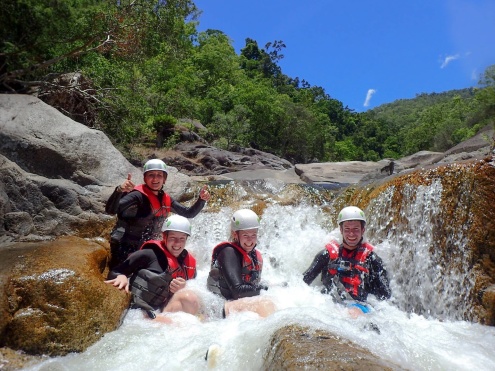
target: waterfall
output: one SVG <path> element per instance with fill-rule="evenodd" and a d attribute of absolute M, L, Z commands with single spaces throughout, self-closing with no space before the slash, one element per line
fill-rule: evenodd
<path fill-rule="evenodd" d="M 384 262 L 389 274 L 393 295 L 389 301 L 379 301 L 370 296 L 373 312 L 353 320 L 345 309 L 320 292 L 322 287 L 319 277 L 309 286 L 302 282 L 302 274 L 330 238 L 341 238 L 334 219 L 336 214 L 335 198 L 328 192 L 312 188 L 269 182 L 231 183 L 212 186 L 213 197 L 207 208 L 192 220 L 192 236 L 185 247 L 198 259 L 198 278 L 187 283 L 203 300 L 204 318 L 178 313 L 173 315 L 174 325 L 163 325 L 144 319 L 139 311 L 131 310 L 118 330 L 109 333 L 83 353 L 52 358 L 28 370 L 118 370 L 122 369 L 175 370 L 206 370 L 208 366 L 204 358 L 209 345 L 216 343 L 221 349 L 216 370 L 262 370 L 272 333 L 285 326 L 295 324 L 326 330 L 357 343 L 382 358 L 409 370 L 492 370 L 495 363 L 495 328 L 461 320 L 467 308 L 463 298 L 471 291 L 473 284 L 469 265 L 464 263 L 466 255 L 466 236 L 462 228 L 448 236 L 439 236 L 436 230 L 443 211 L 441 203 L 442 183 L 434 180 L 429 186 L 406 186 L 401 189 L 401 202 L 397 202 L 397 189 L 392 185 L 371 201 L 366 209 L 368 220 L 366 236 Z M 252 208 L 262 216 L 258 247 L 264 257 L 263 280 L 269 283 L 270 289 L 262 294 L 274 300 L 279 310 L 263 320 L 251 312 L 237 313 L 223 320 L 216 314 L 222 302 L 205 288 L 213 246 L 228 238 L 230 217 L 234 211 L 243 207 Z M 380 327 L 381 334 L 364 330 L 370 319 Z M 435 245 L 448 243 L 448 259 Z"/>
<path fill-rule="evenodd" d="M 447 256 L 439 247 L 441 243 L 435 229 L 439 228 L 442 216 L 442 184 L 438 179 L 428 186 L 416 186 L 406 185 L 402 190 L 402 205 L 393 205 L 395 187 L 391 187 L 374 199 L 367 211 L 368 219 L 368 235 L 373 236 L 373 240 L 382 241 L 376 245 L 385 261 L 392 280 L 392 287 L 394 294 L 394 303 L 402 310 L 409 312 L 441 319 L 456 320 L 462 319 L 468 310 L 468 302 L 466 298 L 474 287 L 474 278 L 469 266 L 467 245 L 466 226 L 445 237 L 448 241 Z M 400 223 L 394 223 L 394 214 L 400 209 Z"/>

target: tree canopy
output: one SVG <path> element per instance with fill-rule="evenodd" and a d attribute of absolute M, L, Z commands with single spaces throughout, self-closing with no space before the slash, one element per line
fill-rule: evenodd
<path fill-rule="evenodd" d="M 130 150 L 133 146 L 154 142 L 161 125 L 167 125 L 185 118 L 198 120 L 207 128 L 206 138 L 215 145 L 229 149 L 238 146 L 250 146 L 279 155 L 294 162 L 368 160 L 374 161 L 384 158 L 397 158 L 422 150 L 443 151 L 472 136 L 483 126 L 494 121 L 495 109 L 495 66 L 488 67 L 478 87 L 441 93 L 419 94 L 414 99 L 397 101 L 362 113 L 354 112 L 323 89 L 299 78 L 285 75 L 279 64 L 286 46 L 281 40 L 270 41 L 261 48 L 256 40 L 247 37 L 244 48 L 237 55 L 227 34 L 219 30 L 196 31 L 200 11 L 191 0 L 60 0 L 4 0 L 0 21 L 0 93 L 35 93 L 52 105 L 51 97 L 57 89 L 69 90 L 91 115 L 79 120 L 84 124 L 103 130 L 120 148 Z M 86 85 L 72 86 L 60 84 L 59 76 L 78 72 L 84 79 Z M 71 115 L 71 107 L 56 107 Z"/>

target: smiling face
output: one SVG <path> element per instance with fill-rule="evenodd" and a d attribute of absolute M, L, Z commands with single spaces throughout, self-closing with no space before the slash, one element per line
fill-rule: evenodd
<path fill-rule="evenodd" d="M 185 247 L 187 240 L 188 236 L 186 233 L 175 231 L 169 231 L 167 232 L 163 232 L 163 239 L 165 242 L 167 250 L 175 257 L 177 257 L 181 254 Z"/>
<path fill-rule="evenodd" d="M 165 182 L 167 177 L 165 172 L 158 170 L 153 170 L 146 172 L 144 175 L 144 182 L 154 193 L 158 193 L 162 188 Z"/>
<path fill-rule="evenodd" d="M 249 229 L 247 230 L 242 230 L 235 232 L 234 233 L 235 238 L 239 244 L 241 248 L 247 252 L 249 252 L 253 250 L 257 243 L 257 241 L 258 229 Z"/>
<path fill-rule="evenodd" d="M 343 238 L 343 243 L 346 248 L 350 250 L 353 250 L 357 248 L 362 238 L 365 231 L 365 228 L 362 226 L 361 221 L 355 220 L 351 220 L 349 221 L 345 221 L 341 224 L 340 228 Z"/>

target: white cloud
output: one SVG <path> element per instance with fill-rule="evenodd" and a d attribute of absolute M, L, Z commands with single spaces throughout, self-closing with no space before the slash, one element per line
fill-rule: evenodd
<path fill-rule="evenodd" d="M 442 63 L 440 67 L 441 69 L 445 68 L 448 64 L 454 60 L 461 58 L 459 54 L 454 54 L 456 55 L 452 55 L 446 56 Z"/>
<path fill-rule="evenodd" d="M 477 69 L 473 69 L 475 70 L 472 70 L 471 76 L 471 80 L 475 81 L 479 81 L 480 77 L 478 72 Z"/>
<path fill-rule="evenodd" d="M 365 101 L 364 102 L 364 107 L 368 107 L 371 99 L 372 97 L 376 92 L 376 90 L 374 89 L 368 89 L 368 90 Z"/>

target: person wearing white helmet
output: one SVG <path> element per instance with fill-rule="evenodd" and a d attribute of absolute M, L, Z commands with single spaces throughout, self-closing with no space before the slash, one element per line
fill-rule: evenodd
<path fill-rule="evenodd" d="M 366 302 L 368 295 L 373 294 L 380 300 L 391 298 L 388 276 L 381 259 L 376 253 L 372 245 L 363 241 L 366 225 L 366 218 L 364 213 L 359 207 L 349 206 L 342 209 L 338 215 L 337 220 L 342 237 L 342 245 L 335 241 L 328 243 L 322 251 L 317 254 L 309 268 L 303 274 L 303 279 L 309 286 L 321 272 L 321 278 L 324 288 L 323 292 L 330 293 L 337 302 L 344 302 L 351 307 L 351 315 L 367 313 L 370 309 Z"/>
<path fill-rule="evenodd" d="M 267 286 L 261 282 L 261 277 L 263 261 L 260 251 L 256 249 L 260 224 L 260 219 L 254 211 L 247 209 L 241 209 L 233 213 L 231 220 L 231 241 L 221 243 L 213 248 L 211 267 L 207 282 L 207 286 L 209 290 L 227 300 L 223 309 L 224 317 L 233 312 L 248 310 L 255 312 L 264 318 L 275 310 L 275 306 L 271 300 L 259 296 L 261 290 L 268 290 Z"/>
<path fill-rule="evenodd" d="M 131 179 L 131 173 L 122 184 L 117 187 L 107 202 L 105 210 L 110 214 L 117 214 L 118 220 L 112 231 L 110 240 L 111 254 L 109 265 L 110 269 L 123 262 L 130 253 L 137 251 L 142 244 L 148 240 L 160 238 L 160 228 L 165 218 L 172 212 L 188 218 L 193 218 L 201 211 L 210 196 L 206 185 L 200 190 L 198 200 L 190 207 L 186 207 L 175 200 L 162 190 L 167 179 L 168 173 L 167 165 L 162 160 L 153 159 L 146 162 L 143 168 L 143 177 L 144 183 L 136 186 Z"/>
<path fill-rule="evenodd" d="M 132 293 L 131 308 L 143 309 L 151 319 L 156 319 L 161 322 L 170 323 L 171 319 L 165 313 L 181 311 L 195 315 L 199 312 L 200 306 L 198 296 L 192 291 L 186 288 L 187 280 L 196 278 L 196 260 L 185 248 L 186 242 L 191 233 L 191 226 L 189 220 L 179 215 L 172 215 L 165 220 L 162 227 L 162 240 L 149 240 L 142 245 L 141 249 L 129 255 L 125 261 L 111 270 L 105 283 L 111 284 L 121 290 Z"/>

